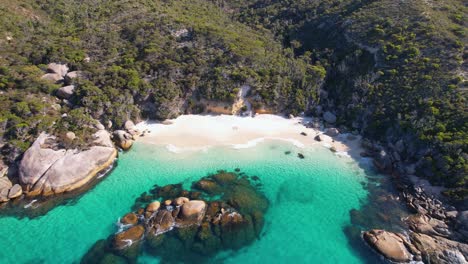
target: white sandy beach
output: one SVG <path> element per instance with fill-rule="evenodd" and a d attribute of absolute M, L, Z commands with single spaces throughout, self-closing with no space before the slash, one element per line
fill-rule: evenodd
<path fill-rule="evenodd" d="M 175 119 L 169 120 L 162 123 L 154 123 L 142 122 L 136 125 L 139 131 L 147 131 L 144 137 L 140 137 L 138 141 L 152 144 L 165 145 L 170 150 L 176 152 L 205 149 L 214 146 L 231 146 L 234 148 L 240 148 L 251 147 L 264 140 L 277 140 L 288 141 L 300 148 L 314 145 L 327 147 L 329 148 L 333 146 L 337 151 L 337 153 L 343 155 L 358 156 L 361 150 L 359 136 L 354 139 L 348 139 L 347 135 L 340 135 L 334 138 L 324 136 L 325 140 L 319 142 L 314 140 L 314 137 L 319 134 L 323 134 L 323 131 L 311 128 L 307 128 L 302 124 L 307 122 L 307 119 L 299 118 L 288 119 L 277 115 L 268 115 L 266 114 L 253 117 L 246 117 L 227 115 L 210 116 L 194 115 L 182 115 Z M 307 136 L 301 135 L 303 131 Z"/>

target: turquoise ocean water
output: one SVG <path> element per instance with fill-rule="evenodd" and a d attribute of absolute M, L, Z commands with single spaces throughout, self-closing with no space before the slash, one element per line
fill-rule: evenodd
<path fill-rule="evenodd" d="M 261 180 L 263 190 L 270 201 L 271 205 L 266 217 L 266 224 L 261 239 L 237 252 L 222 252 L 213 262 L 236 263 L 363 263 L 364 261 L 351 247 L 342 229 L 350 222 L 349 211 L 354 208 L 358 209 L 367 199 L 367 192 L 363 187 L 363 182 L 367 182 L 365 173 L 352 159 L 338 157 L 325 148 L 319 147 L 299 149 L 287 143 L 274 141 L 266 141 L 252 148 L 238 149 L 219 147 L 204 151 L 177 154 L 167 151 L 165 147 L 138 143 L 128 153 L 121 153 L 117 167 L 102 182 L 73 202 L 63 206 L 58 206 L 43 216 L 32 219 L 9 217 L 0 217 L 0 263 L 78 263 L 80 259 L 97 240 L 104 238 L 116 231 L 116 220 L 129 211 L 135 200 L 141 193 L 150 190 L 154 184 L 163 185 L 184 182 L 187 187 L 195 180 L 221 169 L 232 171 L 236 168 L 249 175 L 257 175 Z M 138 261 L 142 263 L 157 263 L 157 259 L 143 255 Z M 305 159 L 300 159 L 296 156 L 299 151 L 305 155 Z M 292 151 L 291 155 L 285 155 L 284 151 Z"/>

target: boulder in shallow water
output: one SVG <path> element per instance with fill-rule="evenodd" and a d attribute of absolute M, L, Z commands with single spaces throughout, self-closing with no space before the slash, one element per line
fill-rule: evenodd
<path fill-rule="evenodd" d="M 363 233 L 363 237 L 366 242 L 379 253 L 389 260 L 396 262 L 408 262 L 412 260 L 412 256 L 404 244 L 408 242 L 406 242 L 403 235 L 382 230 L 372 230 Z"/>
<path fill-rule="evenodd" d="M 121 218 L 120 222 L 123 224 L 128 225 L 134 225 L 138 223 L 138 218 L 136 214 L 134 213 L 129 213 L 127 214 Z"/>
<path fill-rule="evenodd" d="M 189 199 L 185 197 L 179 197 L 175 199 L 174 198 L 174 203 L 176 206 L 180 206 L 190 201 L 189 200 Z"/>
<path fill-rule="evenodd" d="M 220 186 L 215 182 L 211 180 L 207 180 L 203 179 L 195 183 L 195 188 L 206 192 L 210 194 L 218 193 L 220 189 Z"/>
<path fill-rule="evenodd" d="M 202 220 L 206 210 L 207 206 L 205 202 L 201 200 L 193 200 L 183 204 L 181 207 L 181 212 L 180 210 L 179 216 L 180 222 L 188 224 L 201 222 L 200 221 Z"/>
<path fill-rule="evenodd" d="M 159 201 L 155 201 L 151 203 L 146 207 L 146 211 L 149 212 L 155 212 L 159 209 L 161 205 Z"/>
<path fill-rule="evenodd" d="M 126 248 L 130 246 L 134 243 L 141 240 L 143 237 L 145 230 L 143 226 L 141 225 L 137 225 L 115 235 L 113 238 L 112 244 L 115 249 L 122 249 Z"/>

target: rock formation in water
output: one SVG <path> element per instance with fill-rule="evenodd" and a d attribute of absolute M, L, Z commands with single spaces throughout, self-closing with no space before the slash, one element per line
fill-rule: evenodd
<path fill-rule="evenodd" d="M 47 196 L 71 191 L 80 188 L 88 183 L 100 172 L 106 169 L 112 165 L 117 155 L 117 151 L 113 146 L 110 140 L 109 133 L 105 131 L 99 131 L 95 134 L 96 140 L 96 144 L 85 150 L 59 148 L 56 143 L 56 138 L 43 132 L 25 153 L 19 167 L 19 178 L 28 196 L 35 196 L 40 195 Z"/>
<path fill-rule="evenodd" d="M 144 193 L 137 199 L 132 212 L 125 215 L 119 221 L 122 230 L 105 241 L 98 241 L 83 258 L 82 262 L 87 264 L 90 260 L 96 263 L 109 258 L 125 260 L 129 262 L 134 262 L 142 250 L 149 254 L 158 255 L 165 261 L 172 262 L 183 261 L 202 262 L 219 251 L 225 249 L 237 250 L 251 243 L 260 236 L 264 223 L 264 215 L 268 207 L 268 200 L 250 181 L 246 176 L 221 171 L 217 174 L 206 177 L 194 183 L 190 191 L 183 189 L 181 184 L 156 187 L 149 194 Z"/>
<path fill-rule="evenodd" d="M 371 230 L 363 233 L 364 240 L 380 254 L 390 261 L 401 263 L 407 263 L 411 261 L 422 261 L 425 263 L 445 263 L 449 264 L 458 263 L 467 263 L 468 255 L 468 244 L 455 241 L 436 235 L 429 235 L 417 232 L 412 232 L 407 236 L 401 233 L 390 232 L 382 230 Z"/>

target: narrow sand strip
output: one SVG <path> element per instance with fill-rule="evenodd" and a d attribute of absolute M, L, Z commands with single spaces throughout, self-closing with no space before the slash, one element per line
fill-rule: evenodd
<path fill-rule="evenodd" d="M 289 119 L 275 115 L 257 115 L 254 117 L 244 117 L 228 115 L 209 116 L 195 115 L 182 115 L 175 119 L 165 121 L 164 124 L 143 122 L 138 124 L 137 127 L 140 131 L 150 131 L 143 137 L 139 138 L 140 142 L 167 146 L 170 151 L 177 152 L 203 150 L 213 146 L 231 146 L 234 148 L 242 148 L 253 147 L 258 143 L 267 140 L 275 140 L 288 141 L 300 148 L 315 145 L 335 148 L 338 155 L 346 155 L 358 157 L 361 150 L 360 145 L 360 138 L 350 139 L 345 135 L 340 135 L 334 138 L 323 136 L 324 140 L 320 142 L 314 140 L 315 135 L 323 134 L 323 131 L 311 128 L 306 128 L 303 123 L 310 121 L 301 117 Z M 307 136 L 301 135 L 306 132 Z"/>

